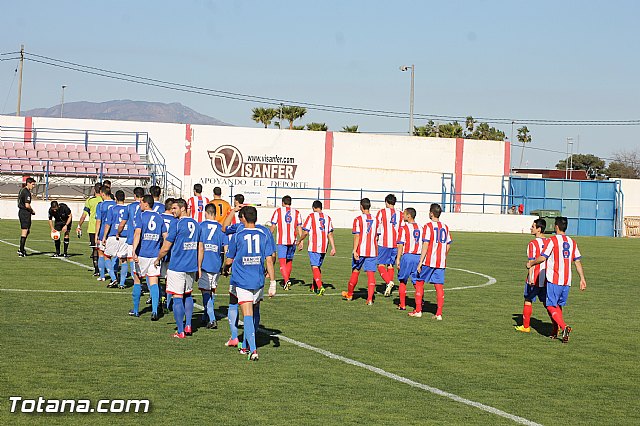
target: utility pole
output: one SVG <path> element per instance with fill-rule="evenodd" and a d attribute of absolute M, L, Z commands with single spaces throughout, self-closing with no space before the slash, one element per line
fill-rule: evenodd
<path fill-rule="evenodd" d="M 60 118 L 63 118 L 64 98 L 64 92 L 66 87 L 67 87 L 66 85 L 62 85 L 61 105 L 60 116 Z"/>
<path fill-rule="evenodd" d="M 17 105 L 16 116 L 20 117 L 21 111 L 21 99 L 23 70 L 24 56 L 24 45 L 21 45 L 20 55 L 19 70 L 18 94 Z"/>

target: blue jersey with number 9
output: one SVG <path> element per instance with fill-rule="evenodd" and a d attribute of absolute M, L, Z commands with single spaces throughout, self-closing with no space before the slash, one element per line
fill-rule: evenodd
<path fill-rule="evenodd" d="M 171 260 L 169 264 L 169 270 L 177 272 L 196 272 L 198 269 L 197 258 L 199 235 L 199 227 L 198 222 L 189 217 L 183 217 L 171 224 L 169 230 L 166 240 L 172 243 L 171 252 Z"/>

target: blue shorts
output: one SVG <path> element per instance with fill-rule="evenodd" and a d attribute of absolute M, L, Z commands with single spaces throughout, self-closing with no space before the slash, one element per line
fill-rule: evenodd
<path fill-rule="evenodd" d="M 395 265 L 396 261 L 397 253 L 397 247 L 390 248 L 379 246 L 378 247 L 377 264 L 388 265 Z"/>
<path fill-rule="evenodd" d="M 323 263 L 325 256 L 326 253 L 308 252 L 309 257 L 311 266 L 313 267 L 314 266 L 321 267 Z"/>
<path fill-rule="evenodd" d="M 567 302 L 570 286 L 564 286 L 558 285 L 551 283 L 547 283 L 546 300 L 546 306 L 565 306 Z"/>
<path fill-rule="evenodd" d="M 524 290 L 524 298 L 533 302 L 538 298 L 543 304 L 546 303 L 546 287 L 542 287 L 531 285 L 525 283 Z"/>
<path fill-rule="evenodd" d="M 412 283 L 415 283 L 417 279 L 417 267 L 419 263 L 420 255 L 418 254 L 403 254 L 401 258 L 400 264 L 400 268 L 398 274 L 398 280 L 405 283 L 410 279 Z"/>
<path fill-rule="evenodd" d="M 295 252 L 296 248 L 296 245 L 282 245 L 278 244 L 277 247 L 277 253 L 278 259 L 283 259 L 292 260 L 294 257 Z"/>
<path fill-rule="evenodd" d="M 421 272 L 417 277 L 417 281 L 422 281 L 434 284 L 444 284 L 445 276 L 445 268 L 434 268 L 426 266 L 422 266 Z"/>
<path fill-rule="evenodd" d="M 352 270 L 356 270 L 360 271 L 364 267 L 365 272 L 375 272 L 377 263 L 376 262 L 377 257 L 367 257 L 361 256 L 357 262 L 352 256 Z"/>

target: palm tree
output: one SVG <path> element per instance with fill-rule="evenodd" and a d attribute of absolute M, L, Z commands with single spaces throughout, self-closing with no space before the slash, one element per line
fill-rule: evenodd
<path fill-rule="evenodd" d="M 523 167 L 522 166 L 524 151 L 525 144 L 530 143 L 532 140 L 531 134 L 529 132 L 528 127 L 524 126 L 518 129 L 517 128 L 518 133 L 517 137 L 518 141 L 522 143 L 521 159 L 520 160 L 519 168 Z"/>
<path fill-rule="evenodd" d="M 342 128 L 342 132 L 353 133 L 358 133 L 358 125 L 353 125 L 351 126 L 345 126 Z"/>
<path fill-rule="evenodd" d="M 326 131 L 328 130 L 328 126 L 324 123 L 310 122 L 312 123 L 310 123 L 306 125 L 306 129 L 312 131 Z"/>
<path fill-rule="evenodd" d="M 466 117 L 465 126 L 467 131 L 465 135 L 465 137 L 470 137 L 474 132 L 475 123 L 478 121 L 474 120 L 472 116 L 468 116 Z"/>
<path fill-rule="evenodd" d="M 287 120 L 289 123 L 289 129 L 294 129 L 294 124 L 293 126 L 294 121 L 303 117 L 307 112 L 306 108 L 298 106 L 283 106 L 280 111 L 278 110 L 277 114 L 281 114 L 282 118 Z"/>
<path fill-rule="evenodd" d="M 279 111 L 273 108 L 268 108 L 258 107 L 252 109 L 252 114 L 253 112 L 252 119 L 257 123 L 263 123 L 266 129 L 271 123 L 272 119 L 278 115 Z"/>

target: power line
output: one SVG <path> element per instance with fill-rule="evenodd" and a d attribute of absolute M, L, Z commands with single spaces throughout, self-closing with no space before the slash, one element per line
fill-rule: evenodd
<path fill-rule="evenodd" d="M 161 80 L 94 67 L 37 54 L 25 52 L 25 59 L 51 66 L 128 82 L 190 93 L 198 94 L 245 102 L 261 102 L 278 106 L 281 104 L 305 106 L 309 109 L 337 113 L 383 117 L 387 118 L 406 119 L 409 115 L 404 112 L 391 111 L 304 102 L 239 93 Z M 640 120 L 563 120 L 541 119 L 518 119 L 508 118 L 474 117 L 475 119 L 484 121 L 488 123 L 507 125 L 511 124 L 528 125 L 563 126 L 571 125 L 590 126 L 619 126 L 640 125 Z M 465 116 L 426 114 L 414 114 L 415 118 L 433 120 L 441 120 L 445 119 L 459 121 L 467 120 Z M 7 52 L 0 55 L 6 55 L 20 52 Z"/>
<path fill-rule="evenodd" d="M 3 107 L 1 111 L 4 112 L 13 87 L 18 71 L 18 67 L 16 66 L 13 77 L 11 82 L 10 87 L 8 91 L 7 96 L 4 103 Z"/>

